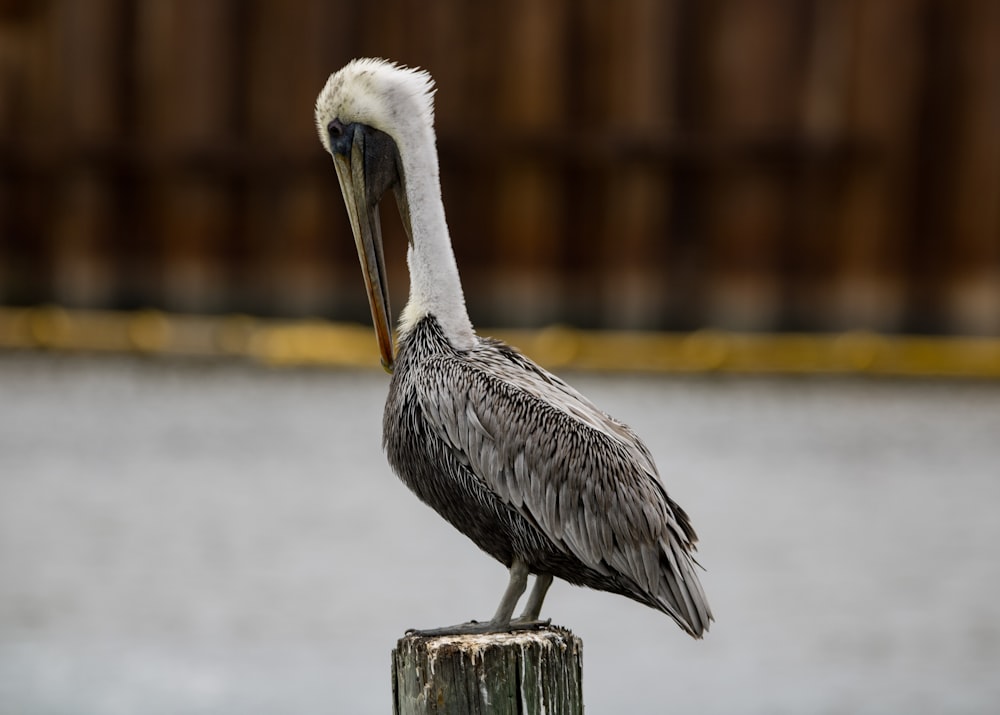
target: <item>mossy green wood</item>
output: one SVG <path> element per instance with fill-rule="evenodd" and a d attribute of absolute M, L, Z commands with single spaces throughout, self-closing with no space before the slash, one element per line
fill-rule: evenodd
<path fill-rule="evenodd" d="M 426 637 L 411 634 L 400 639 L 392 655 L 393 711 L 395 715 L 527 715 L 546 713 L 582 714 L 582 641 L 564 628 L 548 628 L 543 630 L 479 635 Z"/>

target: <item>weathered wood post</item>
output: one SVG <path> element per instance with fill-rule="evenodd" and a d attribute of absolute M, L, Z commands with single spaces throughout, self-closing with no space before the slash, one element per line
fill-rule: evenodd
<path fill-rule="evenodd" d="M 568 630 L 551 627 L 540 630 L 478 635 L 424 637 L 416 635 L 407 635 L 400 639 L 392 654 L 393 715 L 484 715 L 488 714 L 533 715 L 544 713 L 567 715 L 582 715 L 582 641 Z"/>

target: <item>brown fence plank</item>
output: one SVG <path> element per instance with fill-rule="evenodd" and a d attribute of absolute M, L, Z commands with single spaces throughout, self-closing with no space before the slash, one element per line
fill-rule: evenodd
<path fill-rule="evenodd" d="M 51 255 L 52 295 L 57 302 L 75 307 L 95 307 L 114 303 L 117 297 L 117 268 L 112 237 L 117 233 L 116 187 L 110 172 L 92 160 L 95 150 L 112 145 L 126 129 L 121 67 L 127 60 L 120 42 L 125 18 L 120 0 L 96 0 L 86 6 L 70 3 L 57 6 L 54 29 L 60 41 L 59 65 L 60 91 L 55 94 L 58 116 L 65 117 L 59 128 L 64 157 L 74 163 L 54 184 L 51 231 L 53 251 Z"/>
<path fill-rule="evenodd" d="M 0 7 L 0 301 L 42 300 L 52 292 L 51 254 L 52 250 L 51 221 L 44 198 L 51 193 L 48 181 L 28 162 L 21 160 L 22 151 L 43 147 L 50 155 L 54 148 L 41 142 L 51 125 L 58 82 L 57 51 L 58 45 L 53 28 L 55 13 L 51 6 L 43 3 L 16 3 Z"/>
<path fill-rule="evenodd" d="M 342 212 L 339 190 L 331 165 L 325 162 L 314 171 L 302 170 L 323 157 L 312 119 L 315 98 L 330 72 L 349 58 L 345 50 L 351 24 L 343 22 L 343 12 L 350 10 L 322 0 L 301 0 L 292 4 L 279 0 L 261 0 L 253 4 L 247 18 L 246 73 L 241 77 L 248 151 L 273 154 L 282 160 L 268 171 L 251 171 L 240 184 L 243 195 L 241 232 L 230 261 L 234 289 L 245 309 L 258 313 L 323 314 L 346 298 L 346 289 L 357 286 L 342 279 L 356 255 Z"/>
<path fill-rule="evenodd" d="M 558 238 L 561 234 L 562 184 L 557 166 L 528 155 L 514 157 L 502 163 L 497 188 L 495 216 L 499 247 L 489 291 L 503 321 L 552 321 L 559 312 Z M 505 71 L 500 78 L 498 110 L 501 122 L 500 131 L 543 140 L 556 134 L 565 121 L 564 48 L 568 3 L 563 1 L 538 3 L 526 0 L 511 3 L 504 23 Z"/>
<path fill-rule="evenodd" d="M 800 31 L 798 3 L 779 0 L 753 3 L 718 2 L 716 24 L 711 38 L 708 96 L 708 128 L 737 151 L 734 155 L 728 151 L 713 174 L 707 201 L 714 209 L 705 218 L 705 242 L 710 252 L 708 322 L 746 329 L 772 328 L 779 313 L 780 281 L 780 240 L 786 229 L 785 175 L 789 169 L 785 156 L 769 156 L 795 129 L 802 63 L 796 39 Z"/>
<path fill-rule="evenodd" d="M 957 139 L 954 172 L 947 197 L 948 223 L 947 230 L 951 245 L 951 263 L 948 271 L 950 323 L 959 332 L 975 334 L 1000 334 L 1000 96 L 1000 4 L 967 0 L 958 4 L 960 22 L 957 112 L 955 131 Z"/>
<path fill-rule="evenodd" d="M 664 136 L 670 133 L 673 68 L 671 61 L 675 33 L 671 25 L 674 17 L 671 5 L 651 0 L 632 3 L 609 16 L 601 5 L 591 4 L 588 26 L 588 51 L 599 58 L 592 87 L 598 96 L 590 101 L 596 115 L 588 129 L 619 147 L 619 152 L 601 171 L 603 178 L 599 222 L 590 226 L 599 247 L 594 256 L 599 270 L 591 270 L 600 287 L 598 308 L 601 322 L 634 328 L 661 326 L 670 290 L 670 259 L 668 230 L 670 206 L 669 159 L 666 155 L 654 161 L 637 161 L 620 150 L 636 137 Z"/>
<path fill-rule="evenodd" d="M 165 307 L 180 311 L 220 311 L 226 303 L 227 271 L 224 262 L 227 241 L 233 240 L 234 221 L 230 209 L 230 193 L 223 177 L 198 168 L 200 161 L 230 147 L 237 125 L 239 83 L 236 38 L 241 30 L 235 0 L 151 0 L 137 4 L 140 134 L 151 150 L 151 159 L 163 162 L 151 178 L 150 213 L 145 227 L 156 250 L 150 252 L 146 274 L 154 294 Z"/>
<path fill-rule="evenodd" d="M 831 319 L 833 326 L 892 330 L 901 326 L 905 307 L 906 274 L 903 267 L 906 234 L 912 227 L 907 219 L 915 130 L 912 118 L 916 116 L 921 87 L 921 41 L 920 24 L 922 3 L 909 0 L 894 0 L 878 3 L 854 0 L 854 59 L 851 79 L 852 93 L 848 121 L 849 131 L 877 147 L 876 161 L 856 167 L 844 192 L 836 240 L 838 246 L 836 287 Z"/>
<path fill-rule="evenodd" d="M 802 141 L 814 151 L 801 159 L 792 172 L 793 183 L 787 196 L 789 227 L 781 269 L 784 273 L 783 326 L 793 330 L 828 328 L 835 301 L 837 254 L 837 225 L 841 208 L 839 198 L 853 168 L 870 160 L 866 147 L 852 134 L 848 119 L 851 96 L 851 70 L 854 6 L 842 0 L 818 0 L 805 20 L 805 52 L 799 122 Z"/>

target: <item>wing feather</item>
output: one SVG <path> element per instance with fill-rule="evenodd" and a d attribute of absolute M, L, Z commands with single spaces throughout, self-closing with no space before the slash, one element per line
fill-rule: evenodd
<path fill-rule="evenodd" d="M 695 536 L 684 514 L 665 494 L 649 450 L 628 427 L 605 414 L 569 386 L 512 350 L 484 342 L 478 350 L 438 358 L 453 363 L 446 366 L 424 361 L 420 397 L 424 415 L 437 434 L 466 459 L 474 475 L 498 497 L 536 524 L 551 541 L 602 574 L 614 569 L 684 625 L 698 618 L 704 627 L 712 617 L 692 565 Z"/>

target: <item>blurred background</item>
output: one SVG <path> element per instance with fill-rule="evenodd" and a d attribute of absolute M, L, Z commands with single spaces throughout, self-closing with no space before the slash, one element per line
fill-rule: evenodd
<path fill-rule="evenodd" d="M 381 56 L 430 70 L 437 82 L 437 126 L 446 210 L 474 324 L 494 327 L 576 386 L 647 439 L 671 494 L 691 515 L 700 534 L 705 587 L 719 621 L 704 642 L 693 643 L 662 615 L 623 599 L 555 584 L 544 613 L 584 638 L 584 693 L 589 713 L 995 713 L 1000 702 L 1000 519 L 1000 379 L 1000 323 L 1000 4 L 991 0 L 509 0 L 502 3 L 453 0 L 0 0 L 0 715 L 159 713 L 379 713 L 389 711 L 389 652 L 402 631 L 490 615 L 507 574 L 405 491 L 386 466 L 378 431 L 386 391 L 337 177 L 315 134 L 312 104 L 329 74 L 357 55 Z M 406 300 L 405 242 L 392 205 L 382 212 L 394 307 Z M 337 363 L 339 369 L 271 368 L 236 354 L 276 363 Z"/>
<path fill-rule="evenodd" d="M 312 105 L 327 76 L 355 56 L 381 56 L 430 70 L 437 82 L 437 122 L 446 208 L 475 323 L 496 326 L 537 326 L 559 321 L 582 327 L 823 331 L 856 328 L 893 332 L 998 334 L 1000 324 L 1000 6 L 988 0 L 754 0 L 627 0 L 611 8 L 604 2 L 333 2 L 326 0 L 3 0 L 0 4 L 0 304 L 108 308 L 368 319 L 346 216 L 330 160 L 319 148 Z M 394 209 L 386 212 L 387 249 L 397 306 L 405 299 L 404 256 Z"/>

